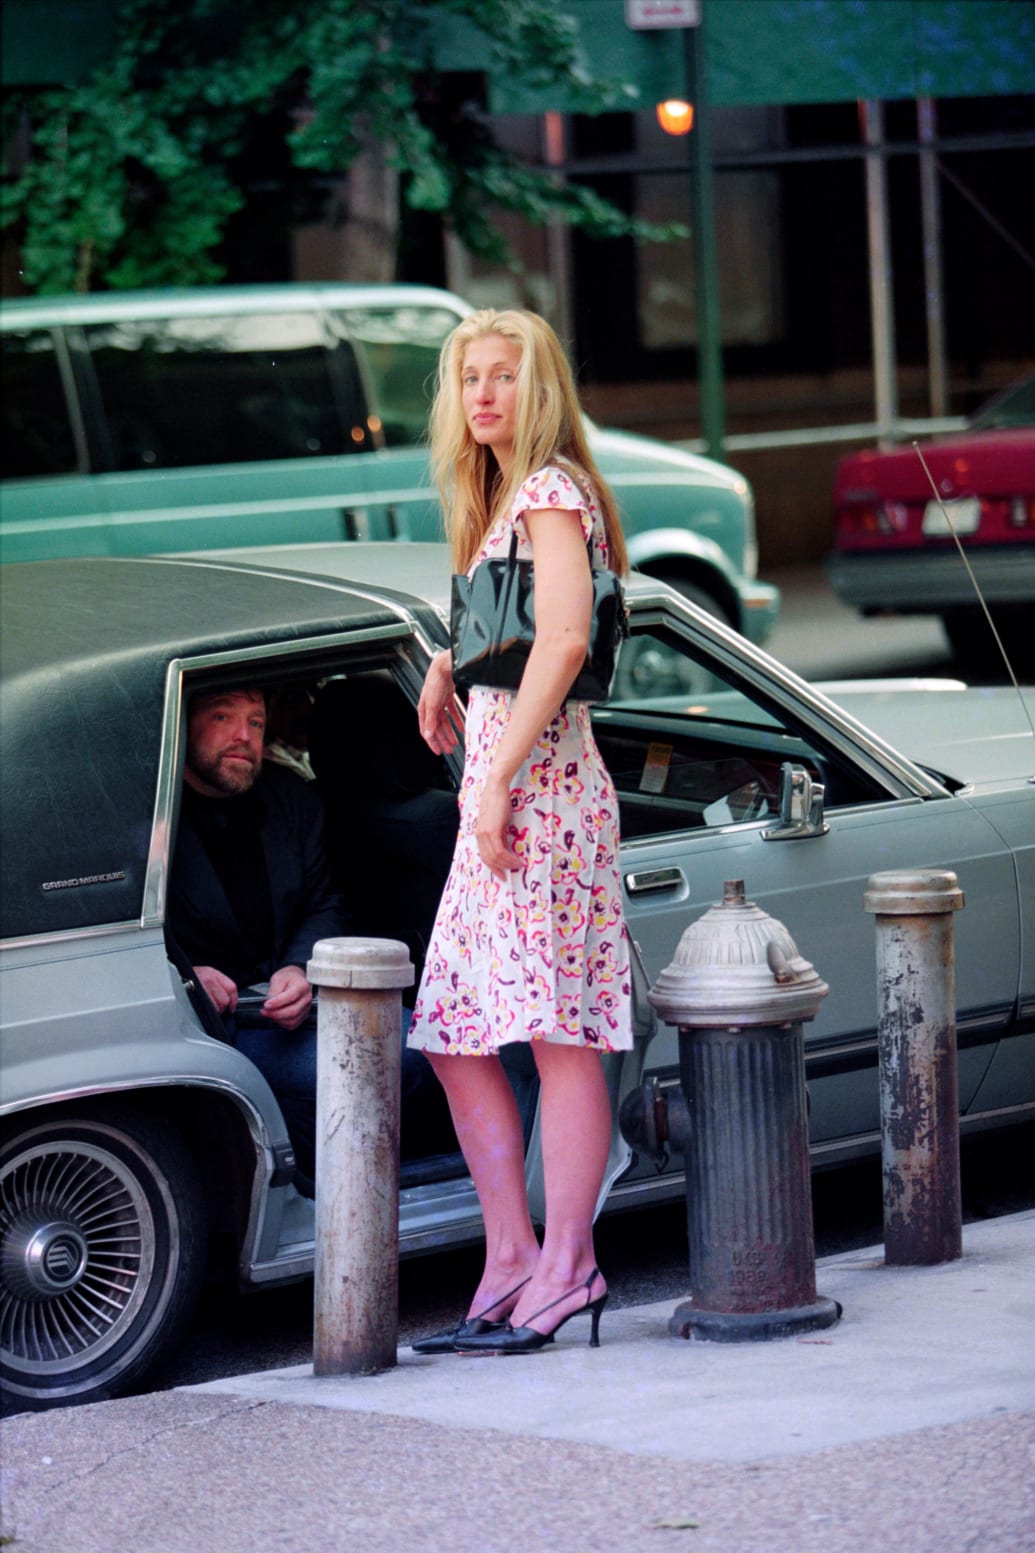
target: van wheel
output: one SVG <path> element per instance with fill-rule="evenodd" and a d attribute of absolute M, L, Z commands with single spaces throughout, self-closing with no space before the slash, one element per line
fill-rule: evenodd
<path fill-rule="evenodd" d="M 975 676 L 1004 676 L 1006 671 L 1000 648 L 982 610 L 977 607 L 962 607 L 942 613 L 942 624 L 952 650 L 956 666 L 961 672 Z M 1011 661 L 1014 672 L 1024 677 L 1035 664 L 1035 652 L 1032 647 L 1030 625 L 1026 608 L 992 606 L 992 613 L 1002 645 Z"/>
<path fill-rule="evenodd" d="M 206 1211 L 199 1175 L 181 1137 L 163 1122 L 115 1110 L 42 1122 L 7 1141 L 0 1152 L 0 1387 L 7 1412 L 101 1400 L 130 1389 L 168 1346 L 195 1304 L 205 1263 Z"/>
<path fill-rule="evenodd" d="M 690 657 L 650 634 L 635 634 L 623 644 L 611 693 L 612 700 L 633 700 L 665 696 L 700 695 L 716 689 L 716 678 Z M 659 571 L 655 575 L 691 602 L 726 625 L 735 624 L 717 599 L 696 584 L 680 577 Z"/>

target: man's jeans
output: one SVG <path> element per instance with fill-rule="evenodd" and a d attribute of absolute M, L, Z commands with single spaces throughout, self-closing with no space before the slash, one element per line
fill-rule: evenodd
<path fill-rule="evenodd" d="M 252 1009 L 245 1009 L 223 1017 L 230 1041 L 259 1068 L 277 1097 L 286 1120 L 301 1175 L 311 1181 L 315 1178 L 316 1089 L 317 1077 L 317 1015 L 315 1002 L 304 1023 L 291 1032 L 282 1028 Z M 401 1099 L 405 1109 L 427 1085 L 436 1083 L 424 1054 L 406 1047 L 405 1041 L 413 1013 L 403 1006 L 401 1027 L 402 1061 Z"/>

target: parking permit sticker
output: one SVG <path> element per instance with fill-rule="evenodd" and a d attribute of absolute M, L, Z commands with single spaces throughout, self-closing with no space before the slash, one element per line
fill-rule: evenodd
<path fill-rule="evenodd" d="M 648 747 L 647 754 L 639 785 L 640 791 L 658 794 L 663 793 L 666 786 L 673 749 L 672 745 L 660 743 L 651 743 Z"/>

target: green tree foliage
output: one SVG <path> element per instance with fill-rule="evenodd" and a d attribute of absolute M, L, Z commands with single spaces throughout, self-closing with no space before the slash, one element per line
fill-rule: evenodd
<path fill-rule="evenodd" d="M 492 223 L 492 210 L 503 207 L 540 224 L 556 213 L 596 234 L 660 238 L 674 233 L 635 221 L 584 188 L 564 186 L 500 148 L 481 109 L 451 90 L 451 78 L 435 72 L 431 45 L 436 17 L 447 11 L 491 42 L 492 67 L 534 87 L 557 87 L 567 105 L 582 103 L 588 111 L 629 106 L 628 90 L 621 82 L 593 80 L 584 68 L 575 24 L 555 0 L 265 0 L 118 0 L 116 39 L 105 63 L 79 84 L 12 91 L 5 102 L 4 143 L 28 145 L 20 173 L 4 184 L 0 223 L 17 226 L 25 284 L 40 292 L 219 281 L 223 273 L 219 252 L 229 219 L 245 204 L 244 171 L 267 156 L 276 174 L 312 205 L 314 184 L 321 175 L 344 173 L 366 146 L 381 142 L 401 179 L 402 199 L 414 210 L 438 213 L 471 251 L 499 262 L 510 257 Z"/>

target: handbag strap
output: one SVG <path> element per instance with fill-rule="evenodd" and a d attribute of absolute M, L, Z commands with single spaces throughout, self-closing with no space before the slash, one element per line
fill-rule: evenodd
<path fill-rule="evenodd" d="M 515 521 L 511 531 L 511 536 L 507 556 L 508 567 L 512 569 L 517 560 L 518 535 Z M 589 537 L 585 542 L 591 572 L 594 567 L 593 542 L 592 531 Z"/>
<path fill-rule="evenodd" d="M 594 538 L 593 529 L 592 502 L 591 497 L 574 466 L 566 459 L 555 459 L 553 464 L 561 470 L 571 479 L 583 501 L 585 508 L 591 519 L 591 529 L 586 544 L 591 571 L 594 565 L 593 544 Z M 516 559 L 517 541 L 516 518 L 511 528 L 511 538 L 508 553 L 508 564 L 512 566 Z"/>
<path fill-rule="evenodd" d="M 569 460 L 563 459 L 557 464 L 570 478 L 581 496 L 591 520 L 590 536 L 587 541 L 587 548 L 589 549 L 591 569 L 593 565 L 593 504 L 590 492 L 582 482 L 581 473 Z"/>

